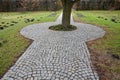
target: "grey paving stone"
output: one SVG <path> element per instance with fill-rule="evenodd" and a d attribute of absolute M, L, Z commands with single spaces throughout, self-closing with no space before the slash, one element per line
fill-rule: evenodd
<path fill-rule="evenodd" d="M 35 40 L 33 42 L 24 53 L 18 60 L 15 64 L 16 65 L 12 66 L 10 70 L 5 74 L 1 80 L 25 80 L 99 80 L 99 77 L 91 64 L 89 51 L 85 42 L 99 38 L 103 37 L 105 33 L 102 29 L 93 25 L 88 24 L 78 23 L 73 21 L 73 18 L 71 18 L 71 24 L 77 26 L 77 30 L 71 31 L 54 31 L 47 29 L 50 27 L 48 26 L 56 25 L 61 23 L 61 19 L 62 15 L 60 15 L 56 22 L 49 22 L 37 24 L 30 25 L 22 29 L 20 33 L 24 36 L 30 39 L 31 39 Z"/>

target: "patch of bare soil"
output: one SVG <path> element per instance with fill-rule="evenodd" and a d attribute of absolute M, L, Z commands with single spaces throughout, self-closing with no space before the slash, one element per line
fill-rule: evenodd
<path fill-rule="evenodd" d="M 98 74 L 100 78 L 100 80 L 120 80 L 120 60 L 114 58 L 110 55 L 100 50 L 96 50 L 91 46 L 94 44 L 96 44 L 97 40 L 93 40 L 95 41 L 91 41 L 87 42 L 87 43 L 91 56 L 92 63 L 94 67 L 95 67 Z"/>

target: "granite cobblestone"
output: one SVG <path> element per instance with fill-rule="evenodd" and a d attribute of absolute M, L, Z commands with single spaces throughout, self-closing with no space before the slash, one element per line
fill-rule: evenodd
<path fill-rule="evenodd" d="M 9 71 L 5 74 L 1 80 L 99 80 L 99 77 L 96 72 L 94 67 L 92 66 L 90 58 L 90 54 L 86 44 L 86 42 L 92 40 L 103 37 L 105 33 L 106 32 L 102 29 L 93 25 L 80 23 L 74 22 L 72 16 L 71 19 L 71 23 L 76 26 L 77 26 L 77 30 L 71 31 L 54 31 L 47 29 L 50 27 L 48 26 L 56 25 L 61 23 L 61 19 L 62 15 L 60 15 L 56 21 L 57 22 L 49 22 L 37 24 L 30 25 L 22 29 L 20 33 L 24 36 L 30 39 L 35 40 L 33 42 L 20 58 L 18 60 L 15 64 L 15 65 L 11 67 Z"/>

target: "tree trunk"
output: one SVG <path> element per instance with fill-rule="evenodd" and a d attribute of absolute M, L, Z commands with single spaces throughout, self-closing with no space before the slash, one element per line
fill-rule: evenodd
<path fill-rule="evenodd" d="M 70 3 L 66 3 L 62 6 L 64 7 L 63 11 L 62 22 L 62 26 L 65 26 L 63 27 L 68 28 L 70 26 L 70 22 L 71 18 L 70 20 L 71 16 L 71 11 L 72 5 L 68 4 Z"/>
<path fill-rule="evenodd" d="M 61 1 L 63 5 L 63 11 L 62 22 L 62 26 L 66 28 L 68 28 L 70 26 L 70 22 L 71 18 L 70 20 L 71 16 L 71 10 L 74 3 L 79 1 L 81 0 L 61 0 Z"/>

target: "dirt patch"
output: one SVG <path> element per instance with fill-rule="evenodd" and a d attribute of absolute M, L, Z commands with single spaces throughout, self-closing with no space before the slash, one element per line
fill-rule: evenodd
<path fill-rule="evenodd" d="M 92 63 L 96 69 L 97 72 L 100 78 L 100 80 L 120 80 L 120 73 L 115 70 L 119 70 L 120 68 L 119 68 L 120 66 L 120 62 L 116 59 L 113 58 L 109 55 L 104 52 L 100 51 L 102 50 L 97 50 L 92 47 L 93 44 L 96 44 L 97 40 L 93 40 L 95 41 L 91 41 L 87 42 L 87 43 L 91 56 Z"/>
<path fill-rule="evenodd" d="M 82 18 L 86 17 L 82 14 L 81 13 L 77 14 L 78 17 Z"/>

